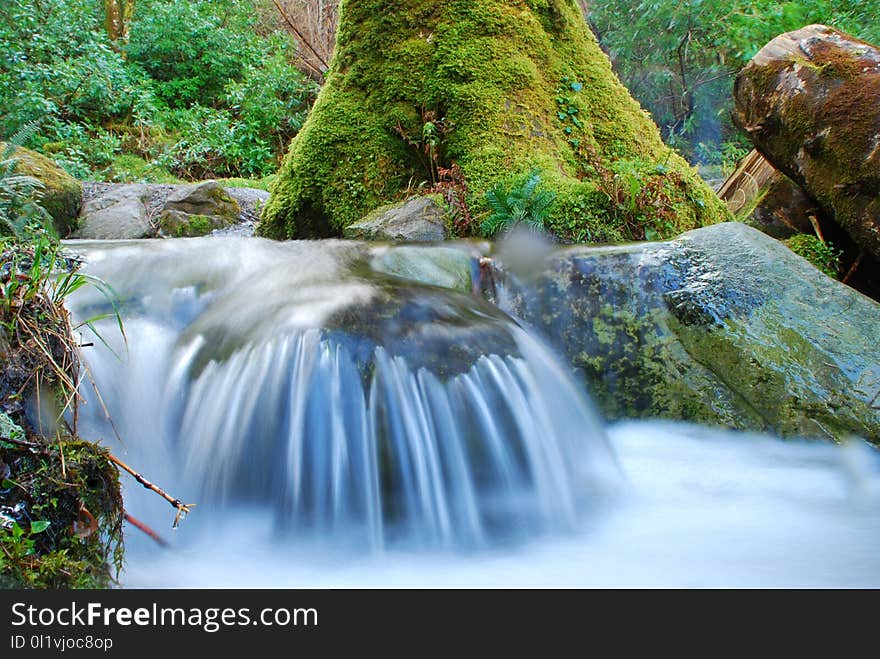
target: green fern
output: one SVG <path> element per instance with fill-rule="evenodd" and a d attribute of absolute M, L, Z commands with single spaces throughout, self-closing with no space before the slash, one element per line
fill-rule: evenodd
<path fill-rule="evenodd" d="M 541 178 L 539 171 L 532 171 L 526 181 L 519 186 L 506 187 L 502 182 L 485 193 L 485 199 L 493 213 L 482 223 L 481 228 L 485 236 L 491 237 L 501 232 L 508 231 L 518 225 L 524 225 L 530 230 L 536 232 L 544 232 L 546 218 L 556 197 L 553 192 L 540 189 Z"/>

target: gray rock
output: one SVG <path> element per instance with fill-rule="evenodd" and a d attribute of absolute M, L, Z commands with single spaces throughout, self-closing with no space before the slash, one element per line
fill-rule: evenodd
<path fill-rule="evenodd" d="M 343 237 L 357 240 L 426 242 L 446 240 L 446 212 L 430 197 L 418 197 L 392 207 L 386 207 L 379 209 L 362 220 L 345 228 Z"/>
<path fill-rule="evenodd" d="M 508 310 L 543 332 L 579 368 L 607 416 L 611 418 L 660 417 L 707 422 L 743 429 L 768 430 L 787 436 L 819 437 L 838 440 L 857 435 L 880 444 L 880 353 L 877 349 L 880 304 L 828 277 L 775 240 L 741 223 L 725 223 L 689 232 L 671 242 L 604 248 L 571 248 L 554 253 L 542 274 L 525 283 L 510 275 L 496 283 L 495 298 Z"/>
<path fill-rule="evenodd" d="M 149 220 L 146 207 L 150 192 L 150 186 L 141 184 L 126 184 L 108 188 L 100 194 L 84 203 L 80 215 L 79 228 L 73 237 L 85 239 L 138 239 L 152 236 L 155 232 Z"/>
<path fill-rule="evenodd" d="M 261 211 L 263 206 L 270 196 L 269 192 L 264 190 L 252 188 L 234 188 L 230 187 L 225 189 L 228 195 L 234 199 L 239 205 L 241 210 L 239 218 L 239 222 L 255 222 L 259 221 Z"/>

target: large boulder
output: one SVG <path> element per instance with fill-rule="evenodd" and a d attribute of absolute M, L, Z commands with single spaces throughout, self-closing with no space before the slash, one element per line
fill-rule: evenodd
<path fill-rule="evenodd" d="M 147 214 L 147 203 L 151 193 L 150 185 L 142 184 L 127 184 L 121 185 L 109 186 L 99 194 L 85 202 L 82 209 L 79 228 L 74 237 L 85 239 L 135 239 L 151 237 L 155 232 Z"/>
<path fill-rule="evenodd" d="M 880 354 L 877 349 L 880 304 L 826 276 L 777 241 L 741 223 L 726 223 L 686 233 L 673 242 L 601 248 L 571 248 L 554 253 L 542 274 L 526 282 L 509 275 L 497 287 L 497 299 L 512 312 L 539 329 L 578 367 L 609 418 L 660 417 L 714 423 L 741 429 L 768 430 L 785 435 L 843 439 L 854 434 L 880 444 Z"/>
<path fill-rule="evenodd" d="M 345 228 L 343 234 L 345 238 L 363 240 L 386 241 L 420 242 L 443 241 L 446 237 L 447 212 L 431 197 L 419 197 L 388 207 L 382 207 L 365 218 Z"/>
<path fill-rule="evenodd" d="M 22 147 L 16 147 L 12 156 L 16 161 L 15 172 L 35 178 L 40 181 L 43 187 L 39 203 L 51 215 L 56 230 L 61 237 L 66 236 L 77 229 L 77 219 L 82 201 L 82 188 L 80 183 L 61 168 L 52 160 L 38 153 Z M 6 143 L 0 142 L 0 153 L 8 147 Z"/>
<path fill-rule="evenodd" d="M 745 130 L 759 151 L 777 168 L 803 187 L 830 217 L 840 224 L 859 246 L 876 257 L 880 256 L 880 49 L 833 29 L 818 24 L 781 35 L 765 46 L 736 79 L 734 121 Z"/>

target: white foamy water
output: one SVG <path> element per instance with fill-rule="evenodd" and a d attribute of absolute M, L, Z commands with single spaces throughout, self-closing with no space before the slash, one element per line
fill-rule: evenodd
<path fill-rule="evenodd" d="M 397 551 L 373 554 L 345 551 L 334 553 L 273 535 L 271 520 L 257 511 L 238 511 L 204 529 L 186 528 L 176 533 L 183 546 L 167 551 L 156 550 L 138 537 L 130 549 L 123 585 L 148 587 L 485 587 L 880 587 L 880 468 L 875 454 L 864 446 L 838 447 L 719 432 L 677 424 L 633 422 L 611 427 L 610 435 L 630 485 L 626 494 L 580 531 L 540 537 L 524 543 L 480 552 Z"/>
<path fill-rule="evenodd" d="M 468 295 L 387 280 L 364 270 L 357 248 L 339 243 L 284 244 L 230 239 L 223 241 L 175 241 L 89 247 L 90 271 L 111 283 L 125 300 L 126 349 L 106 321 L 100 328 L 119 356 L 99 344 L 84 354 L 125 445 L 114 439 L 93 392 L 81 413 L 84 435 L 95 437 L 175 496 L 200 504 L 177 532 L 169 529 L 175 512 L 162 500 L 131 482 L 126 485 L 126 509 L 173 542 L 163 550 L 132 528 L 127 533 L 127 566 L 120 583 L 129 587 L 497 587 L 880 586 L 880 465 L 876 451 L 856 442 L 844 448 L 655 422 L 630 422 L 605 428 L 580 386 L 548 348 L 509 319 Z M 392 298 L 419 302 L 399 307 L 408 321 L 360 325 L 380 312 L 369 305 L 389 292 Z M 88 318 L 102 301 L 87 293 L 73 300 L 73 313 Z M 478 342 L 478 358 L 467 352 L 461 342 Z M 341 309 L 352 328 L 333 323 Z"/>

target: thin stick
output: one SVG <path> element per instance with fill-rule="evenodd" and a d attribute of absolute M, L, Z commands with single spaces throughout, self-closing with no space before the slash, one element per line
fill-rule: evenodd
<path fill-rule="evenodd" d="M 824 236 L 817 218 L 814 214 L 810 213 L 809 212 L 808 217 L 810 222 L 817 236 L 822 243 L 826 243 Z"/>
<path fill-rule="evenodd" d="M 177 513 L 172 528 L 177 528 L 183 516 L 191 512 L 191 508 L 197 504 L 186 504 L 168 494 L 160 488 L 149 481 L 113 455 L 108 455 L 108 460 L 115 464 L 133 476 L 137 482 L 145 488 L 155 492 L 177 509 Z"/>
<path fill-rule="evenodd" d="M 169 548 L 169 543 L 163 539 L 160 535 L 143 522 L 134 517 L 126 511 L 124 515 L 125 520 L 147 535 L 159 545 L 164 548 Z"/>
<path fill-rule="evenodd" d="M 320 63 L 325 67 L 325 71 L 329 68 L 328 64 L 320 54 L 315 49 L 308 40 L 304 37 L 277 0 L 273 0 L 273 2 L 287 24 L 299 39 L 316 57 Z M 323 75 L 323 71 L 320 73 Z"/>
<path fill-rule="evenodd" d="M 82 366 L 94 390 L 105 417 L 112 429 L 116 438 L 123 447 L 126 447 L 125 443 L 122 439 L 113 419 L 109 412 L 93 376 L 88 366 L 85 362 L 82 362 Z"/>
<path fill-rule="evenodd" d="M 29 442 L 24 440 L 20 440 L 12 438 L 2 438 L 0 442 L 7 442 L 19 446 L 26 448 L 33 449 L 43 449 L 46 448 L 37 443 Z"/>
<path fill-rule="evenodd" d="M 858 268 L 861 264 L 866 252 L 865 251 L 861 251 L 849 269 L 842 281 L 842 283 L 847 284 L 850 279 L 855 273 Z"/>

